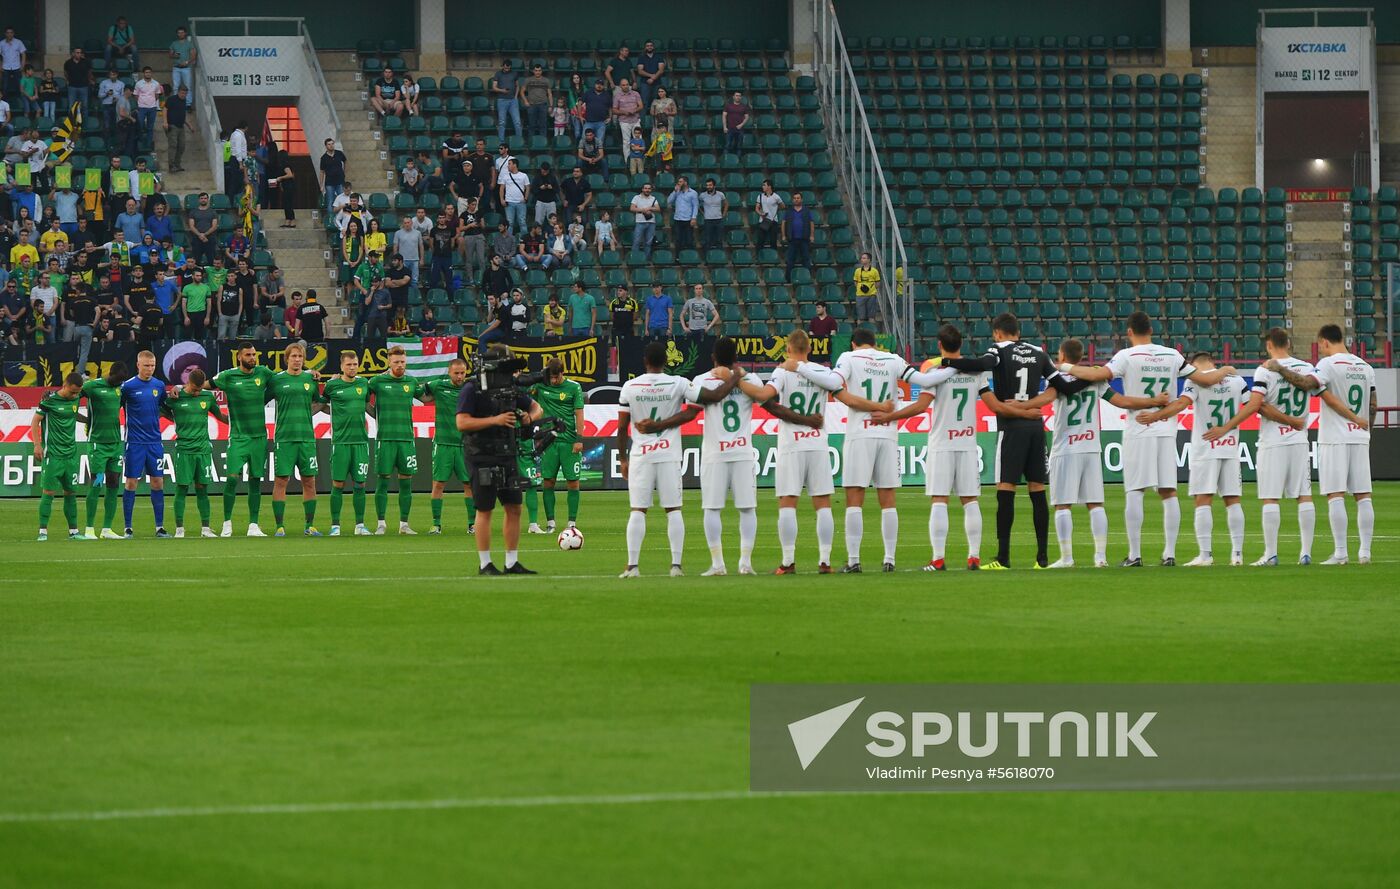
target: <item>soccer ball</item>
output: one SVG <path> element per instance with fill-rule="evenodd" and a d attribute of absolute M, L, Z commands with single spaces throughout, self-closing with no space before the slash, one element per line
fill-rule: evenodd
<path fill-rule="evenodd" d="M 566 528 L 559 534 L 557 539 L 558 545 L 562 550 L 578 550 L 582 548 L 584 543 L 584 535 L 576 528 Z"/>

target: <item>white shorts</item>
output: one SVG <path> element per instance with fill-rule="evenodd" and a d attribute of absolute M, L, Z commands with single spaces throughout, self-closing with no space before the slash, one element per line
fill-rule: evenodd
<path fill-rule="evenodd" d="M 727 461 L 701 461 L 700 482 L 702 497 L 702 507 L 707 510 L 723 508 L 728 495 L 732 492 L 735 509 L 755 509 L 757 505 L 756 486 L 757 467 L 753 460 Z"/>
<path fill-rule="evenodd" d="M 1097 452 L 1080 452 L 1076 453 L 1051 454 L 1049 462 L 1049 482 L 1051 503 L 1056 506 L 1104 503 L 1104 489 L 1102 455 Z"/>
<path fill-rule="evenodd" d="M 680 461 L 664 462 L 647 462 L 629 465 L 628 489 L 630 506 L 635 509 L 645 509 L 652 506 L 653 491 L 657 496 L 660 506 L 665 509 L 677 508 L 682 505 L 682 470 Z"/>
<path fill-rule="evenodd" d="M 775 469 L 775 492 L 778 497 L 799 497 L 805 485 L 809 496 L 830 496 L 834 491 L 834 480 L 827 449 L 786 452 L 777 457 Z"/>
<path fill-rule="evenodd" d="M 901 483 L 896 442 L 888 439 L 847 437 L 844 443 L 843 460 L 843 487 L 888 489 L 897 488 Z"/>
<path fill-rule="evenodd" d="M 1339 492 L 1355 494 L 1372 493 L 1372 485 L 1369 444 L 1363 443 L 1346 444 L 1331 443 L 1318 445 L 1319 461 L 1319 483 L 1321 492 L 1325 495 Z"/>
<path fill-rule="evenodd" d="M 977 497 L 980 492 L 979 452 L 974 450 L 960 451 L 934 451 L 929 454 L 925 488 L 925 495 L 943 497 L 951 496 L 966 497 Z"/>
<path fill-rule="evenodd" d="M 1287 445 L 1259 449 L 1257 461 L 1257 496 L 1264 500 L 1294 499 L 1312 495 L 1310 451 L 1306 441 L 1295 445 Z"/>
<path fill-rule="evenodd" d="M 1177 488 L 1177 476 L 1176 438 L 1172 437 L 1149 437 L 1122 441 L 1123 463 L 1123 486 L 1126 491 L 1142 490 L 1152 488 Z"/>
<path fill-rule="evenodd" d="M 1218 495 L 1224 497 L 1239 497 L 1242 491 L 1241 466 L 1238 457 L 1230 457 L 1225 459 L 1205 459 L 1198 461 L 1193 461 L 1190 467 L 1188 491 L 1190 495 Z"/>

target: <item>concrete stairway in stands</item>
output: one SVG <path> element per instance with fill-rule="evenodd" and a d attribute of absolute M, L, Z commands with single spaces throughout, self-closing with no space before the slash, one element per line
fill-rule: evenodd
<path fill-rule="evenodd" d="M 299 214 L 298 223 L 295 229 L 280 229 L 280 215 L 269 218 L 265 231 L 268 247 L 283 272 L 287 291 L 316 289 L 319 301 L 328 309 L 327 335 L 339 337 L 342 324 L 341 310 L 342 302 L 337 295 L 337 286 L 334 275 L 325 258 L 327 248 L 325 235 L 308 214 Z"/>
<path fill-rule="evenodd" d="M 1203 158 L 1206 171 L 1203 183 L 1216 190 L 1227 187 L 1242 188 L 1255 186 L 1255 131 L 1257 114 L 1256 75 L 1254 66 L 1216 66 L 1204 70 L 1206 89 L 1203 104 L 1206 110 L 1203 122 Z"/>
<path fill-rule="evenodd" d="M 1341 323 L 1347 317 L 1344 264 L 1348 258 L 1344 244 L 1344 211 L 1341 203 L 1294 203 L 1289 218 L 1292 225 L 1293 250 L 1289 280 L 1291 286 L 1288 318 L 1297 342 L 1310 342 L 1320 326 L 1327 323 Z"/>

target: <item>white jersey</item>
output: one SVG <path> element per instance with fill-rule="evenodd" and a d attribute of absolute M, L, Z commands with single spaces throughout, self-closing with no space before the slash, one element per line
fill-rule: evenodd
<path fill-rule="evenodd" d="M 884 402 L 899 398 L 898 382 L 909 368 L 903 358 L 892 353 L 868 347 L 845 352 L 837 360 L 833 370 L 841 379 L 848 392 L 875 402 Z M 878 425 L 872 423 L 868 412 L 848 409 L 846 435 L 848 439 L 868 438 L 897 440 L 898 426 L 893 423 Z"/>
<path fill-rule="evenodd" d="M 1254 374 L 1252 391 L 1261 395 L 1265 404 L 1269 404 L 1290 417 L 1307 417 L 1309 412 L 1309 393 L 1287 382 L 1282 376 L 1262 366 Z M 1259 421 L 1258 448 L 1263 449 L 1296 443 L 1307 444 L 1307 432 L 1264 418 L 1261 413 Z M 1288 357 L 1280 360 L 1280 364 L 1287 369 L 1304 376 L 1316 376 L 1316 372 L 1311 364 L 1293 357 Z"/>
<path fill-rule="evenodd" d="M 1102 437 L 1099 404 L 1112 391 L 1107 383 L 1096 383 L 1072 395 L 1063 395 L 1057 398 L 1052 423 L 1052 438 L 1051 455 L 1058 456 L 1074 453 L 1085 453 L 1100 454 L 1102 446 Z"/>
<path fill-rule="evenodd" d="M 1163 392 L 1174 398 L 1176 394 L 1176 379 L 1189 376 L 1196 371 L 1177 350 L 1158 344 L 1150 343 L 1119 350 L 1107 364 L 1114 377 L 1123 380 L 1123 392 L 1125 396 L 1151 399 Z M 1179 424 L 1175 416 L 1146 426 L 1136 423 L 1136 410 L 1128 410 L 1123 438 L 1127 440 L 1146 438 L 1174 438 Z"/>
<path fill-rule="evenodd" d="M 1374 369 L 1361 359 L 1348 353 L 1339 353 L 1321 359 L 1316 365 L 1315 376 L 1325 389 L 1332 392 L 1360 418 L 1369 422 L 1372 389 L 1376 383 Z M 1323 402 L 1319 423 L 1319 444 L 1368 444 L 1371 440 L 1369 430 L 1360 428 L 1329 407 Z"/>
<path fill-rule="evenodd" d="M 1240 409 L 1245 397 L 1246 385 L 1243 379 L 1237 376 L 1225 378 L 1213 386 L 1201 386 L 1188 381 L 1183 388 L 1181 396 L 1190 399 L 1194 415 L 1191 439 L 1191 460 L 1193 464 L 1206 460 L 1239 459 L 1240 437 L 1236 429 L 1218 440 L 1209 442 L 1203 439 L 1209 428 L 1224 426 Z"/>
<path fill-rule="evenodd" d="M 737 386 L 721 401 L 708 404 L 700 404 L 700 392 L 704 389 L 713 389 L 725 384 L 711 370 L 694 378 L 686 393 L 686 400 L 703 408 L 703 438 L 701 455 L 702 463 L 752 461 L 756 459 L 752 443 L 752 400 Z"/>
<path fill-rule="evenodd" d="M 772 372 L 768 383 L 775 389 L 777 402 L 801 414 L 823 414 L 827 398 L 827 391 L 798 373 L 779 367 Z M 807 451 L 826 451 L 828 446 L 827 434 L 824 426 L 815 429 L 798 424 L 780 421 L 777 448 L 780 458 L 783 454 Z"/>
<path fill-rule="evenodd" d="M 929 434 L 929 452 L 979 451 L 976 437 L 977 405 L 982 393 L 990 390 L 984 373 L 955 372 L 942 382 L 924 390 L 934 396 L 932 421 Z"/>
<path fill-rule="evenodd" d="M 627 381 L 621 389 L 618 402 L 620 407 L 627 410 L 633 418 L 665 419 L 681 411 L 685 405 L 687 392 L 692 384 L 686 378 L 664 374 L 647 373 Z M 674 427 L 658 433 L 645 434 L 637 432 L 633 424 L 629 458 L 632 464 L 648 463 L 680 462 L 682 458 L 680 427 Z"/>

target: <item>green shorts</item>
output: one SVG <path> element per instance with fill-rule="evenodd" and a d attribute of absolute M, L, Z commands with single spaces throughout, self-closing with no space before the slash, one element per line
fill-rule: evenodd
<path fill-rule="evenodd" d="M 274 446 L 275 472 L 276 477 L 290 477 L 296 469 L 302 478 L 314 478 L 318 472 L 317 447 L 315 441 L 275 441 Z"/>
<path fill-rule="evenodd" d="M 417 469 L 416 444 L 412 441 L 397 441 L 391 440 L 378 442 L 376 454 L 376 473 L 381 476 L 389 476 L 397 470 L 398 474 L 406 476 L 414 473 Z"/>
<path fill-rule="evenodd" d="M 90 473 L 94 482 L 99 484 L 103 482 L 103 476 L 108 473 L 119 474 L 123 471 L 124 446 L 121 441 L 111 443 L 92 443 L 89 458 Z"/>
<path fill-rule="evenodd" d="M 340 482 L 352 480 L 361 484 L 367 481 L 369 470 L 369 447 L 367 443 L 332 443 L 332 465 L 331 480 Z"/>
<path fill-rule="evenodd" d="M 432 453 L 432 481 L 437 482 L 446 482 L 455 479 L 464 483 L 470 483 L 470 475 L 466 465 L 463 447 L 441 444 L 434 442 Z"/>
<path fill-rule="evenodd" d="M 188 485 L 207 485 L 215 483 L 214 477 L 212 451 L 181 452 L 177 449 L 174 460 L 176 485 L 183 488 Z"/>
<path fill-rule="evenodd" d="M 80 460 L 77 454 L 66 456 L 46 456 L 42 465 L 40 485 L 42 491 L 74 491 L 78 485 Z"/>
<path fill-rule="evenodd" d="M 545 480 L 555 480 L 561 472 L 566 481 L 578 481 L 581 473 L 582 454 L 573 452 L 574 443 L 557 440 L 541 455 L 540 464 L 541 474 Z"/>
<path fill-rule="evenodd" d="M 263 479 L 265 470 L 268 443 L 266 438 L 254 439 L 229 439 L 226 452 L 225 475 L 237 478 L 241 477 L 243 469 L 247 466 L 249 479 Z"/>
<path fill-rule="evenodd" d="M 542 479 L 538 463 L 539 462 L 531 458 L 518 457 L 517 462 L 519 474 L 530 482 L 530 487 L 535 488 L 541 487 L 542 483 Z"/>

